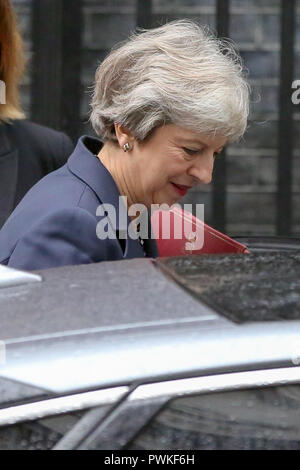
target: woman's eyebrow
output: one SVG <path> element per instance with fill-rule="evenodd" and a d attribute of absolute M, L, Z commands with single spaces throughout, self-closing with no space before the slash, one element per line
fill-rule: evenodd
<path fill-rule="evenodd" d="M 194 144 L 205 147 L 206 149 L 209 145 L 206 143 L 201 141 L 196 138 L 180 138 L 180 139 L 183 143 L 183 145 L 190 145 Z M 220 146 L 217 150 L 216 148 L 216 152 L 221 152 L 224 148 L 226 144 L 222 146 Z"/>
<path fill-rule="evenodd" d="M 207 144 L 196 139 L 190 138 L 182 138 L 184 139 L 180 139 L 187 144 L 193 144 L 200 145 L 206 147 L 207 147 Z"/>

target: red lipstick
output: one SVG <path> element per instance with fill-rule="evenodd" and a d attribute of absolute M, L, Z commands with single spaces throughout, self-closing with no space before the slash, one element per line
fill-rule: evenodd
<path fill-rule="evenodd" d="M 183 197 L 190 188 L 190 186 L 181 185 L 173 183 L 172 184 L 173 186 L 180 196 Z"/>

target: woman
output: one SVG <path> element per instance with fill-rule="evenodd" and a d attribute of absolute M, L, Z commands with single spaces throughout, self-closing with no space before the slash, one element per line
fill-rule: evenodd
<path fill-rule="evenodd" d="M 19 101 L 18 84 L 23 75 L 25 62 L 22 41 L 9 0 L 1 0 L 0 5 L 0 75 L 1 85 L 5 100 L 1 96 L 0 113 L 0 228 L 12 211 L 28 190 L 40 179 L 48 173 L 63 165 L 73 150 L 73 145 L 70 139 L 64 134 L 33 123 L 25 120 Z"/>
<path fill-rule="evenodd" d="M 134 36 L 111 52 L 97 70 L 92 104 L 91 121 L 96 132 L 103 140 L 82 136 L 66 165 L 46 177 L 29 191 L 0 232 L 0 262 L 13 267 L 27 269 L 39 269 L 57 266 L 157 255 L 155 240 L 147 239 L 143 245 L 136 236 L 126 236 L 131 220 L 119 204 L 121 195 L 124 199 L 129 213 L 132 206 L 138 204 L 149 209 L 152 204 L 175 204 L 190 188 L 200 184 L 208 184 L 211 180 L 215 155 L 229 142 L 243 136 L 247 123 L 249 91 L 238 56 L 228 44 L 220 41 L 192 22 L 183 19 Z M 117 212 L 112 216 L 111 206 Z"/>

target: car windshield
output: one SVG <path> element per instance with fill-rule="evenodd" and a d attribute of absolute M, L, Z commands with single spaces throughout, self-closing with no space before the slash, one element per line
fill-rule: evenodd
<path fill-rule="evenodd" d="M 159 266 L 191 294 L 214 309 L 220 314 L 237 323 L 241 323 L 257 321 L 291 320 L 300 319 L 300 251 L 280 252 L 265 252 L 246 254 L 220 255 L 210 255 L 168 258 L 163 259 L 158 262 Z"/>

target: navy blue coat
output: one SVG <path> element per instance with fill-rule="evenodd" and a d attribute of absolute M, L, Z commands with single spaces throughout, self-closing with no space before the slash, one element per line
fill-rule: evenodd
<path fill-rule="evenodd" d="M 94 156 L 101 150 L 102 142 L 98 139 L 85 136 L 80 138 L 74 151 L 64 166 L 46 176 L 31 188 L 15 209 L 0 231 L 0 263 L 16 268 L 28 270 L 34 270 L 69 265 L 73 265 L 128 258 L 134 258 L 147 256 L 152 257 L 158 256 L 157 245 L 154 239 L 145 240 L 144 250 L 139 241 L 128 237 L 120 243 L 119 238 L 101 240 L 97 237 L 96 227 L 102 217 L 96 216 L 97 207 L 101 204 L 110 203 L 115 207 L 117 216 L 115 231 L 126 230 L 130 221 L 127 215 L 124 222 L 126 226 L 119 227 L 119 191 L 111 175 L 98 158 Z"/>

